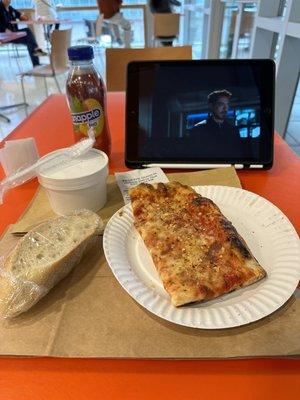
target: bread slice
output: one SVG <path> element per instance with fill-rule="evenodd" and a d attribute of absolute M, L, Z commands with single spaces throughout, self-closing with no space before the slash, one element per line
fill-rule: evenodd
<path fill-rule="evenodd" d="M 102 230 L 103 223 L 96 213 L 86 210 L 80 210 L 67 215 L 44 222 L 37 226 L 22 238 L 0 267 L 0 318 L 8 318 L 13 317 L 27 310 L 40 300 L 53 286 L 66 276 L 81 259 L 86 250 L 94 244 Z"/>

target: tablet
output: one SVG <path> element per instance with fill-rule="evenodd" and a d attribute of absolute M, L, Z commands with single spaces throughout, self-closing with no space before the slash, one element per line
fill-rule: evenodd
<path fill-rule="evenodd" d="M 139 61 L 129 63 L 127 71 L 125 161 L 127 166 L 132 168 L 152 166 L 159 166 L 169 168 L 212 168 L 233 165 L 237 168 L 269 169 L 272 165 L 273 159 L 274 97 L 275 63 L 270 59 L 252 59 L 246 60 Z"/>

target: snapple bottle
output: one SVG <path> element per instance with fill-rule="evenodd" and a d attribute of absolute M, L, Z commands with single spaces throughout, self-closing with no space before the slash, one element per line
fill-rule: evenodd
<path fill-rule="evenodd" d="M 71 63 L 71 67 L 66 85 L 66 91 L 73 124 L 73 128 L 76 141 L 88 136 L 89 127 L 93 127 L 95 138 L 95 142 L 94 147 L 105 152 L 108 156 L 110 154 L 111 142 L 109 129 L 106 112 L 106 90 L 105 85 L 101 77 L 97 72 L 93 64 L 94 53 L 92 46 L 73 46 L 68 49 L 68 55 Z"/>

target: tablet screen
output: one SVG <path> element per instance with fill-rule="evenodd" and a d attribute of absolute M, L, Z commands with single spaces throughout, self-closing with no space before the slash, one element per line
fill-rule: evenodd
<path fill-rule="evenodd" d="M 131 63 L 128 68 L 126 146 L 127 161 L 155 162 L 201 162 L 250 163 L 269 163 L 272 157 L 273 125 L 273 99 L 274 65 L 271 60 L 207 60 L 203 61 L 181 61 L 143 62 Z"/>

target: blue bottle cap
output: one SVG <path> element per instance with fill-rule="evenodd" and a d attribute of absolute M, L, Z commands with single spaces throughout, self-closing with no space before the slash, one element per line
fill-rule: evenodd
<path fill-rule="evenodd" d="M 88 45 L 80 45 L 76 46 L 72 46 L 68 48 L 68 54 L 69 60 L 73 61 L 77 61 L 90 60 L 94 58 L 94 56 L 93 47 Z"/>

